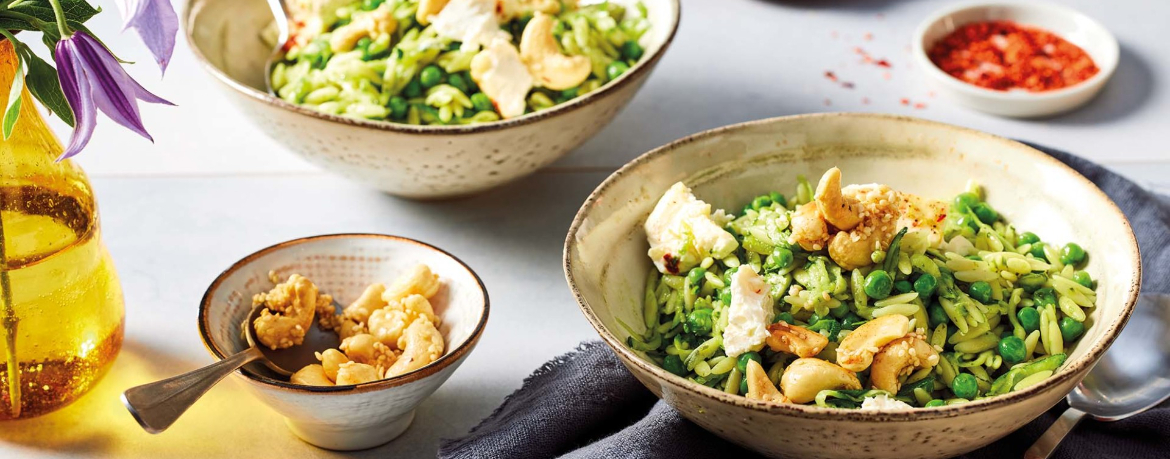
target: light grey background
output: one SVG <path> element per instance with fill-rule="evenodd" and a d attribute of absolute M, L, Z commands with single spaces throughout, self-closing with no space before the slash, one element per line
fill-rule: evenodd
<path fill-rule="evenodd" d="M 65 410 L 30 421 L 0 424 L 0 457 L 304 457 L 343 456 L 304 445 L 287 431 L 279 417 L 250 396 L 239 382 L 226 380 L 168 431 L 155 437 L 141 431 L 116 399 L 123 389 L 211 363 L 194 326 L 197 303 L 207 285 L 222 269 L 252 251 L 286 239 L 331 232 L 380 232 L 419 238 L 453 252 L 477 270 L 490 290 L 493 312 L 480 345 L 455 376 L 421 407 L 413 428 L 390 445 L 351 456 L 386 458 L 432 456 L 440 438 L 461 435 L 488 414 L 540 364 L 595 336 L 568 293 L 560 266 L 561 244 L 571 218 L 588 193 L 615 168 L 644 151 L 690 133 L 735 122 L 789 114 L 828 111 L 874 111 L 919 116 L 1063 148 L 1098 161 L 1151 187 L 1170 190 L 1170 157 L 1164 136 L 1170 117 L 1170 100 L 1163 77 L 1170 74 L 1170 56 L 1165 53 L 1164 19 L 1170 18 L 1170 2 L 1077 0 L 1065 2 L 1102 21 L 1121 41 L 1122 59 L 1117 74 L 1101 96 L 1084 109 L 1061 117 L 1036 121 L 1008 120 L 971 112 L 934 96 L 908 58 L 908 40 L 917 22 L 948 1 L 842 1 L 686 0 L 676 41 L 640 94 L 610 127 L 557 164 L 515 184 L 470 199 L 438 203 L 404 202 L 317 171 L 253 130 L 198 67 L 182 42 L 164 81 L 158 81 L 158 73 L 131 34 L 118 35 L 118 15 L 111 1 L 95 27 L 119 53 L 139 62 L 132 70 L 144 85 L 179 104 L 180 108 L 145 106 L 146 123 L 158 142 L 153 145 L 103 119 L 90 147 L 78 160 L 91 173 L 101 206 L 104 236 L 122 276 L 127 312 L 126 345 L 111 373 L 85 398 Z M 889 70 L 861 63 L 855 46 L 893 63 Z M 828 70 L 856 86 L 846 90 L 823 77 Z"/>

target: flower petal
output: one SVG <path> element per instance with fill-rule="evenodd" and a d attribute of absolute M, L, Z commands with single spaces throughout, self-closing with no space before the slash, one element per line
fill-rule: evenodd
<path fill-rule="evenodd" d="M 152 139 L 143 126 L 137 104 L 136 83 L 124 70 L 110 53 L 94 39 L 83 32 L 76 32 L 70 39 L 76 43 L 78 62 L 93 86 L 93 100 L 97 107 L 112 120 L 148 139 Z"/>
<path fill-rule="evenodd" d="M 76 46 L 71 40 L 62 40 L 57 43 L 55 56 L 59 78 L 64 95 L 74 114 L 75 120 L 75 125 L 68 145 L 57 161 L 63 160 L 74 156 L 82 151 L 92 136 L 96 123 L 96 111 L 92 96 L 92 86 L 79 67 Z"/>
<path fill-rule="evenodd" d="M 119 2 L 125 19 L 123 28 L 134 28 L 154 57 L 159 66 L 161 71 L 165 73 L 166 68 L 173 54 L 178 28 L 178 19 L 170 0 L 123 0 Z"/>

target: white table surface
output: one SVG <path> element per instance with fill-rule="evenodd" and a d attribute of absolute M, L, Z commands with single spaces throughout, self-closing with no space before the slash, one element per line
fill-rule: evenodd
<path fill-rule="evenodd" d="M 1008 120 L 972 112 L 934 97 L 907 57 L 908 39 L 917 21 L 946 2 L 873 0 L 844 1 L 686 0 L 677 40 L 640 94 L 609 128 L 555 165 L 517 183 L 471 199 L 439 203 L 417 203 L 393 198 L 328 175 L 301 161 L 252 129 L 180 44 L 164 81 L 131 34 L 118 36 L 118 18 L 112 3 L 94 26 L 120 54 L 139 62 L 131 71 L 149 88 L 181 105 L 177 107 L 144 106 L 146 125 L 158 141 L 153 145 L 103 119 L 90 147 L 78 160 L 91 173 L 101 206 L 104 237 L 121 273 L 127 308 L 126 344 L 111 373 L 86 397 L 62 411 L 29 421 L 0 423 L 0 457 L 395 457 L 433 456 L 440 438 L 461 435 L 487 415 L 540 364 L 596 335 L 580 314 L 565 285 L 559 263 L 561 245 L 570 220 L 587 194 L 616 167 L 652 147 L 700 130 L 763 117 L 822 111 L 866 111 L 898 113 L 943 121 L 1063 148 L 1100 162 L 1152 188 L 1170 191 L 1170 156 L 1163 138 L 1170 115 L 1170 94 L 1161 76 L 1170 74 L 1162 18 L 1170 17 L 1170 2 L 1077 0 L 1066 2 L 1101 20 L 1122 42 L 1122 60 L 1116 76 L 1100 97 L 1072 115 L 1037 121 Z M 419 238 L 454 252 L 478 271 L 491 292 L 492 316 L 479 347 L 452 378 L 421 406 L 414 424 L 398 441 L 370 451 L 346 454 L 318 450 L 294 438 L 276 415 L 246 393 L 242 384 L 229 378 L 211 392 L 168 431 L 156 437 L 142 432 L 117 401 L 121 390 L 211 363 L 194 326 L 198 301 L 209 282 L 226 266 L 256 249 L 290 238 L 331 232 L 381 232 Z M 880 67 L 862 65 L 852 49 L 858 46 L 894 64 L 886 80 Z M 835 86 L 823 76 L 828 70 L 857 85 L 851 90 Z M 922 110 L 901 105 L 902 97 L 927 104 Z M 305 209 L 327 209 L 313 218 L 300 218 Z"/>

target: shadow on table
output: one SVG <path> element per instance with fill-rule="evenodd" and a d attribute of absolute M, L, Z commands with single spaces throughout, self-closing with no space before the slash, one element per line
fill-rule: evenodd
<path fill-rule="evenodd" d="M 1086 105 L 1072 112 L 1048 118 L 1040 118 L 1043 122 L 1060 125 L 1086 125 L 1116 122 L 1139 111 L 1150 99 L 1157 83 L 1152 70 L 1147 61 L 1122 44 L 1120 48 L 1119 63 L 1114 75 L 1099 95 Z"/>

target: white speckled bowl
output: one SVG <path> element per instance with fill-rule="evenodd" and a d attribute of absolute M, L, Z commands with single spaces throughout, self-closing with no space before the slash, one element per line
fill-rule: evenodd
<path fill-rule="evenodd" d="M 281 100 L 266 93 L 264 63 L 271 50 L 260 38 L 260 32 L 272 19 L 264 0 L 189 0 L 183 12 L 186 37 L 195 57 L 201 61 L 205 70 L 222 84 L 230 98 L 264 133 L 319 167 L 399 196 L 418 199 L 448 198 L 476 193 L 523 177 L 555 161 L 597 133 L 630 101 L 670 45 L 679 22 L 680 7 L 679 0 L 645 0 L 652 28 L 640 41 L 646 51 L 644 59 L 619 78 L 596 91 L 552 108 L 503 121 L 463 126 L 417 126 L 328 115 Z"/>
<path fill-rule="evenodd" d="M 949 457 L 968 452 L 1004 436 L 1040 415 L 1072 390 L 1111 344 L 1130 316 L 1138 292 L 1141 268 L 1136 241 L 1127 221 L 1112 201 L 1089 181 L 1060 162 L 1023 144 L 980 132 L 929 121 L 884 115 L 843 113 L 776 118 L 729 126 L 693 135 L 644 154 L 610 176 L 590 196 L 574 219 L 565 243 L 564 266 L 568 282 L 587 319 L 633 374 L 646 386 L 690 420 L 717 435 L 771 457 L 901 459 Z M 676 181 L 683 181 L 715 208 L 738 209 L 764 190 L 794 190 L 797 173 L 816 178 L 833 165 L 842 168 L 844 183 L 886 183 L 896 189 L 945 200 L 964 190 L 968 178 L 984 184 L 988 202 L 1016 227 L 1035 232 L 1048 241 L 1077 241 L 1090 255 L 1086 269 L 1098 282 L 1098 306 L 1090 311 L 1086 333 L 1072 349 L 1067 363 L 1048 380 L 1017 392 L 960 405 L 935 408 L 874 411 L 846 410 L 754 401 L 690 382 L 666 371 L 627 348 L 619 319 L 641 331 L 643 287 L 651 264 L 642 224 L 661 195 Z"/>
<path fill-rule="evenodd" d="M 1022 118 L 1048 116 L 1070 111 L 1086 103 L 1099 93 L 1118 67 L 1120 51 L 1117 40 L 1104 26 L 1089 16 L 1059 4 L 1038 2 L 974 1 L 950 5 L 927 18 L 917 28 L 912 44 L 915 63 L 943 94 L 968 107 L 994 115 Z M 1021 90 L 999 91 L 979 87 L 957 79 L 942 71 L 930 61 L 927 52 L 935 43 L 961 26 L 969 23 L 989 20 L 1006 20 L 1047 30 L 1080 47 L 1092 57 L 1099 69 L 1098 73 L 1087 80 L 1067 88 L 1036 93 Z"/>
<path fill-rule="evenodd" d="M 220 359 L 246 349 L 247 345 L 241 334 L 241 326 L 250 312 L 252 295 L 272 288 L 267 273 L 273 269 L 283 277 L 296 273 L 308 278 L 343 305 L 354 301 L 368 284 L 379 282 L 391 282 L 417 264 L 425 263 L 439 276 L 444 285 L 432 302 L 442 321 L 440 330 L 446 341 L 445 353 L 440 359 L 418 370 L 388 379 L 359 385 L 324 387 L 295 385 L 258 363 L 251 363 L 235 373 L 258 398 L 285 417 L 289 428 L 300 438 L 319 447 L 338 450 L 353 450 L 369 448 L 391 441 L 407 429 L 413 420 L 415 408 L 449 378 L 475 347 L 485 327 L 489 312 L 488 294 L 478 276 L 460 260 L 438 248 L 406 238 L 374 234 L 336 234 L 296 239 L 263 249 L 246 257 L 223 272 L 209 287 L 200 304 L 199 329 L 204 343 L 215 358 Z"/>

